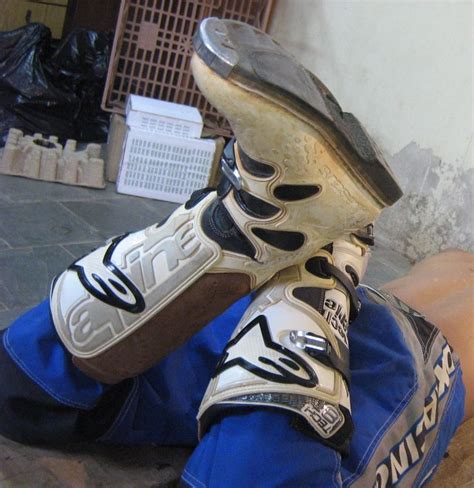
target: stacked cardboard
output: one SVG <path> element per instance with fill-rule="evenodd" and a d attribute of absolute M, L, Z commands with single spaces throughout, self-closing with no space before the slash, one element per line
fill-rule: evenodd
<path fill-rule="evenodd" d="M 63 147 L 58 141 L 58 137 L 52 136 L 45 138 L 42 134 L 26 135 L 20 130 L 13 128 L 9 131 L 3 155 L 0 161 L 0 173 L 72 185 L 85 186 L 96 188 L 105 188 L 104 173 L 104 161 L 100 158 L 101 148 L 99 144 L 88 144 L 84 150 L 77 151 L 77 141 L 68 139 Z"/>

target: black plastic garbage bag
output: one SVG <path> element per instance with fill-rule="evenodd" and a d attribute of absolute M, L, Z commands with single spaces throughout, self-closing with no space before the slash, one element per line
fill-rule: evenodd
<path fill-rule="evenodd" d="M 101 110 L 100 105 L 105 83 L 113 38 L 110 34 L 96 32 L 83 29 L 78 29 L 71 32 L 53 53 L 50 60 L 45 67 L 58 88 L 65 93 L 71 91 L 79 98 L 80 102 L 76 118 L 75 130 L 77 139 L 85 141 L 94 141 L 99 142 L 105 140 L 107 135 L 110 114 Z"/>
<path fill-rule="evenodd" d="M 106 140 L 109 120 L 109 115 L 100 109 L 100 101 L 105 81 L 112 39 L 111 35 L 82 29 L 74 31 L 56 48 L 52 46 L 50 29 L 41 24 L 31 24 L 13 31 L 0 34 L 0 145 L 4 144 L 9 128 L 14 127 L 29 133 L 37 132 L 56 135 L 63 141 L 69 137 L 82 141 L 102 142 Z"/>

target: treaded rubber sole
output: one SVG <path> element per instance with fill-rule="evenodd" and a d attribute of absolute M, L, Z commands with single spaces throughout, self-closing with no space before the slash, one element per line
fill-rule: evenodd
<path fill-rule="evenodd" d="M 379 201 L 385 206 L 389 206 L 396 202 L 403 194 L 395 177 L 378 149 L 354 115 L 343 111 L 332 94 L 317 77 L 303 67 L 299 62 L 268 35 L 247 24 L 236 21 L 213 18 L 208 18 L 201 22 L 194 38 L 194 46 L 196 54 L 212 71 L 221 77 L 260 94 L 274 103 L 300 115 L 311 122 L 317 130 L 320 126 L 333 137 L 337 142 L 350 156 L 351 169 L 364 181 Z"/>

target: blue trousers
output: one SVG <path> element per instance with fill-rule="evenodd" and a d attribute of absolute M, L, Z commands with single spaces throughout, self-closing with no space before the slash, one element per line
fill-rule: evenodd
<path fill-rule="evenodd" d="M 3 334 L 0 350 L 0 434 L 24 442 L 61 442 L 87 438 L 103 442 L 133 444 L 150 443 L 196 447 L 182 475 L 183 485 L 194 487 L 258 487 L 421 486 L 432 476 L 463 416 L 464 391 L 458 357 L 437 329 L 395 299 L 370 289 L 358 287 L 363 309 L 349 330 L 352 411 L 355 428 L 349 455 L 345 457 L 291 427 L 291 414 L 262 408 L 244 413 L 228 415 L 215 424 L 199 443 L 197 437 L 196 413 L 213 370 L 225 345 L 250 301 L 250 296 L 243 298 L 178 349 L 144 374 L 113 387 L 102 384 L 86 376 L 74 366 L 55 333 L 47 300 L 15 321 Z"/>

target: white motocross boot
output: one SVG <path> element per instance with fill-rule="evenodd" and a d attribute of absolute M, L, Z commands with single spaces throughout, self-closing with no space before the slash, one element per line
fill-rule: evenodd
<path fill-rule="evenodd" d="M 244 23 L 210 18 L 202 22 L 195 37 L 195 53 L 191 64 L 195 80 L 210 102 L 227 117 L 237 140 L 228 146 L 222 159 L 222 181 L 217 190 L 198 192 L 164 222 L 141 231 L 120 236 L 77 261 L 54 281 L 51 296 L 51 311 L 57 331 L 77 366 L 92 377 L 110 383 L 139 374 L 181 344 L 236 300 L 264 283 L 280 270 L 306 259 L 342 234 L 356 230 L 373 221 L 384 207 L 393 204 L 402 194 L 388 166 L 354 116 L 342 112 L 334 98 L 321 82 L 267 35 Z"/>
<path fill-rule="evenodd" d="M 198 415 L 200 437 L 216 419 L 233 411 L 260 408 L 284 409 L 293 415 L 293 426 L 346 453 L 352 431 L 349 387 L 350 381 L 348 327 L 356 316 L 361 306 L 355 289 L 365 271 L 368 255 L 368 244 L 372 236 L 349 234 L 322 249 L 301 264 L 283 270 L 262 287 L 242 318 L 225 349 L 203 399 Z"/>

